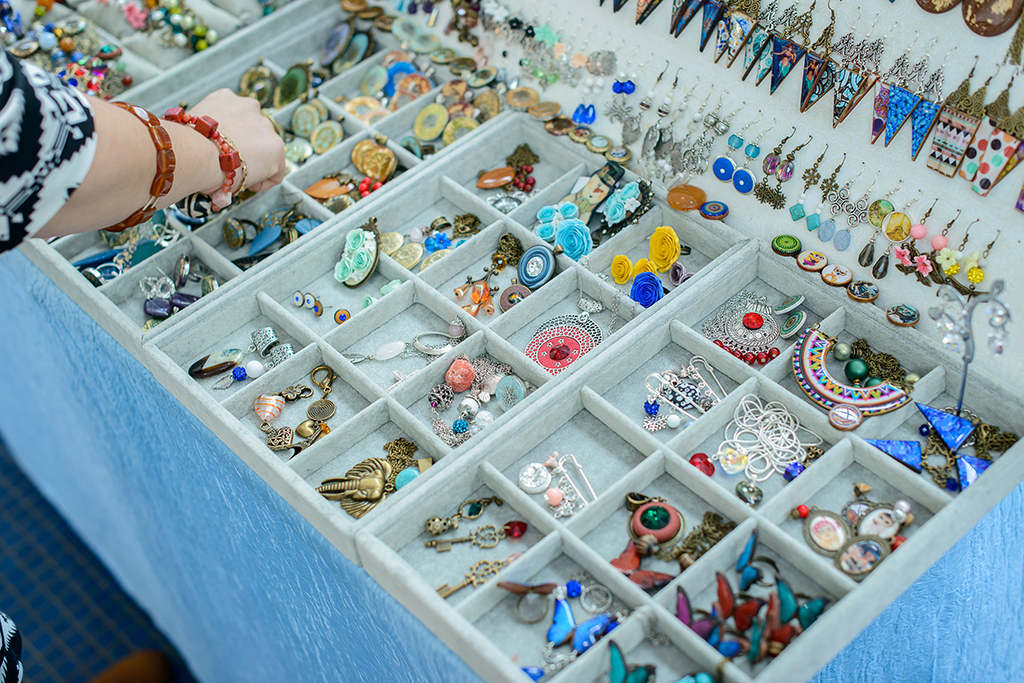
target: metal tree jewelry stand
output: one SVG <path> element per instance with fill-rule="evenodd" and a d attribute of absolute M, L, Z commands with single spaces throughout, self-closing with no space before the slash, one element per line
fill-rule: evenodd
<path fill-rule="evenodd" d="M 944 300 L 942 304 L 929 310 L 930 317 L 937 321 L 937 327 L 943 333 L 942 342 L 949 350 L 963 355 L 964 365 L 956 412 L 957 417 L 961 414 L 969 365 L 974 360 L 975 346 L 972 330 L 974 311 L 979 304 L 988 304 L 983 311 L 989 317 L 989 323 L 992 329 L 987 333 L 993 355 L 1001 355 L 1004 349 L 1004 331 L 1011 319 L 1010 313 L 1005 304 L 997 298 L 1004 288 L 1004 280 L 996 280 L 992 285 L 990 292 L 972 297 L 969 302 L 956 289 L 949 285 L 941 285 L 936 294 Z"/>

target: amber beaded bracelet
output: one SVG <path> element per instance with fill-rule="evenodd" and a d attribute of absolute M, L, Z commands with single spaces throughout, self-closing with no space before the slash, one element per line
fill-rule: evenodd
<path fill-rule="evenodd" d="M 149 201 L 141 208 L 122 221 L 106 229 L 111 232 L 119 232 L 149 220 L 155 212 L 158 200 L 169 192 L 173 184 L 173 178 L 176 162 L 170 137 L 156 116 L 138 106 L 121 102 L 111 103 L 131 113 L 146 125 L 157 151 L 156 175 L 151 185 Z"/>

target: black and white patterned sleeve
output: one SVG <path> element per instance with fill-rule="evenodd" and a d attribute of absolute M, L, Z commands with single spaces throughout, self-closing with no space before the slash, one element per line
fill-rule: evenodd
<path fill-rule="evenodd" d="M 21 651 L 22 647 L 21 636 L 15 624 L 4 614 L 0 611 L 0 683 L 21 683 L 23 674 L 21 659 Z"/>
<path fill-rule="evenodd" d="M 0 253 L 16 246 L 51 220 L 85 178 L 94 158 L 96 143 L 92 113 L 85 96 L 34 65 L 13 58 L 5 51 L 0 50 Z"/>

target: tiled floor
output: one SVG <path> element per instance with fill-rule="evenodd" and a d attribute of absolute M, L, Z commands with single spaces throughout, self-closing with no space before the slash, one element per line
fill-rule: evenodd
<path fill-rule="evenodd" d="M 139 649 L 155 649 L 168 653 L 175 665 L 178 683 L 195 683 L 175 651 L 146 615 L 123 591 L 106 569 L 20 471 L 0 440 L 0 609 L 16 621 L 23 638 L 22 659 L 26 683 L 84 683 L 116 661 Z"/>

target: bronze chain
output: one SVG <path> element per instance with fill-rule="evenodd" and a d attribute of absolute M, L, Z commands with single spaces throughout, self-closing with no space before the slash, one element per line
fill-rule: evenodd
<path fill-rule="evenodd" d="M 928 439 L 922 450 L 922 468 L 930 474 L 939 486 L 944 487 L 947 481 L 952 478 L 956 460 L 959 455 L 950 451 L 936 431 L 931 429 Z M 1004 452 L 1013 446 L 1018 440 L 1018 435 L 1002 431 L 997 427 L 980 422 L 974 433 L 975 443 L 975 456 L 982 459 L 992 461 L 991 451 Z M 928 458 L 933 455 L 944 457 L 944 465 L 938 466 L 928 462 Z"/>
<path fill-rule="evenodd" d="M 903 369 L 898 360 L 892 355 L 885 353 L 874 352 L 865 339 L 858 339 L 851 345 L 853 358 L 862 358 L 868 365 L 871 376 L 882 378 L 891 384 L 909 393 L 913 390 L 913 382 L 906 381 L 907 371 Z"/>

